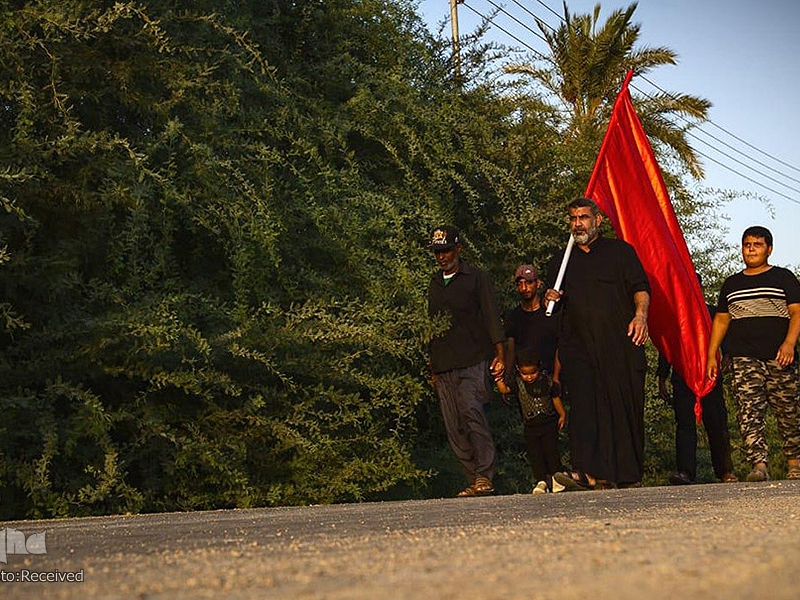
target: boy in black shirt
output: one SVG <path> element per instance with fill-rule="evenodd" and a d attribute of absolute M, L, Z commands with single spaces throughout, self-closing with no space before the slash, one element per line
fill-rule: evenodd
<path fill-rule="evenodd" d="M 507 404 L 509 396 L 515 396 L 524 422 L 524 434 L 526 442 L 527 456 L 537 481 L 533 493 L 544 493 L 563 490 L 563 486 L 557 483 L 554 490 L 552 476 L 562 470 L 558 448 L 559 431 L 564 425 L 567 416 L 560 396 L 560 386 L 554 383 L 551 374 L 540 369 L 540 360 L 533 349 L 524 347 L 518 349 L 516 355 L 516 371 L 508 386 L 501 378 L 497 379 L 497 386 Z"/>

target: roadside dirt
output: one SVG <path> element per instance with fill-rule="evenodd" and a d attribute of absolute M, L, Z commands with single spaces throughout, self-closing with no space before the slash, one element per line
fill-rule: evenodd
<path fill-rule="evenodd" d="M 27 535 L 46 532 L 46 554 L 6 554 L 7 564 L 0 564 L 4 579 L 32 573 L 82 574 L 83 582 L 1 582 L 0 593 L 10 598 L 119 599 L 271 598 L 334 599 L 419 598 L 632 599 L 703 598 L 794 600 L 800 597 L 800 482 L 781 481 L 532 495 L 148 515 L 2 523 L 0 528 L 12 528 Z"/>

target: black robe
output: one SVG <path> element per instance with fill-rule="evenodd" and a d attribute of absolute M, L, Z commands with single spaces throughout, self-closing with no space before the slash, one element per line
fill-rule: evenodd
<path fill-rule="evenodd" d="M 564 295 L 558 304 L 559 358 L 562 365 L 561 380 L 565 387 L 569 406 L 569 435 L 572 466 L 597 478 L 619 483 L 641 482 L 644 458 L 644 389 L 646 362 L 644 347 L 634 345 L 627 333 L 628 326 L 635 313 L 634 293 L 650 290 L 645 272 L 632 246 L 621 240 L 599 238 L 590 245 L 589 253 L 574 246 L 562 284 Z M 551 261 L 548 270 L 551 288 L 564 252 Z"/>

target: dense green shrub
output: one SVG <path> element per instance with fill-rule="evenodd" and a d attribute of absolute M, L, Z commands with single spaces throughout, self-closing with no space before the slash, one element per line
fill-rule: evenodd
<path fill-rule="evenodd" d="M 14 1 L 0 15 L 0 204 L 0 428 L 0 519 L 312 503 L 449 495 L 464 483 L 448 447 L 427 375 L 426 343 L 437 326 L 426 317 L 426 289 L 433 262 L 425 247 L 431 227 L 449 221 L 463 229 L 470 259 L 490 270 L 503 305 L 515 302 L 508 276 L 520 261 L 543 263 L 566 239 L 562 202 L 582 188 L 591 148 L 575 153 L 561 146 L 558 115 L 532 95 L 512 94 L 496 76 L 498 48 L 472 39 L 461 81 L 452 76 L 448 44 L 427 34 L 408 1 L 365 0 L 204 2 L 110 2 L 87 0 Z M 527 491 L 530 485 L 516 415 L 498 406 L 491 411 L 500 450 L 502 491 Z M 650 430 L 652 482 L 664 470 L 667 437 L 663 415 Z M 685 204 L 688 216 L 705 207 Z"/>

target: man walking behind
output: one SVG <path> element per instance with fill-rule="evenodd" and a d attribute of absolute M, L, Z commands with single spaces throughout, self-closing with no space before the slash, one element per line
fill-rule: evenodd
<path fill-rule="evenodd" d="M 674 485 L 695 484 L 697 472 L 697 428 L 695 412 L 695 396 L 683 379 L 671 366 L 663 355 L 659 354 L 657 370 L 659 397 L 673 407 L 676 427 L 675 442 L 675 456 L 677 471 L 669 475 L 669 482 Z M 726 483 L 733 483 L 739 481 L 733 472 L 727 411 L 724 397 L 722 377 L 718 377 L 716 384 L 712 391 L 701 398 L 702 419 L 707 435 L 713 470 L 717 478 Z M 716 311 L 715 307 L 708 305 L 712 319 Z M 671 380 L 672 392 L 667 388 L 667 377 Z"/>
<path fill-rule="evenodd" d="M 717 354 L 724 338 L 727 343 L 727 354 L 732 357 L 733 381 L 739 425 L 746 455 L 752 467 L 746 481 L 765 481 L 769 479 L 767 460 L 768 448 L 765 433 L 765 418 L 767 407 L 771 406 L 775 414 L 787 461 L 788 479 L 800 479 L 800 409 L 797 398 L 797 370 L 795 360 L 795 347 L 800 331 L 800 283 L 789 270 L 767 263 L 774 246 L 770 230 L 760 226 L 746 228 L 742 237 L 742 253 L 745 264 L 744 270 L 729 277 L 724 283 L 720 292 L 716 314 L 713 321 L 707 356 L 707 374 L 712 380 L 720 377 Z"/>
<path fill-rule="evenodd" d="M 507 364 L 514 365 L 516 348 L 532 348 L 540 358 L 542 369 L 553 376 L 556 350 L 556 320 L 546 316 L 539 295 L 539 290 L 542 286 L 538 271 L 533 265 L 523 264 L 518 267 L 514 275 L 514 283 L 520 299 L 519 304 L 507 313 L 505 320 L 505 333 L 507 340 L 508 355 L 506 359 Z"/>
<path fill-rule="evenodd" d="M 646 360 L 643 346 L 648 338 L 647 320 L 650 297 L 647 277 L 633 247 L 622 240 L 603 238 L 598 232 L 603 218 L 596 204 L 588 198 L 579 198 L 568 205 L 570 231 L 575 243 L 564 275 L 562 291 L 552 289 L 562 256 L 558 255 L 548 264 L 549 288 L 544 296 L 547 302 L 554 301 L 560 304 L 558 346 L 562 381 L 569 406 L 568 431 L 573 472 L 555 474 L 555 480 L 570 489 L 596 489 L 602 487 L 627 487 L 640 485 L 644 459 L 644 391 Z"/>
<path fill-rule="evenodd" d="M 494 492 L 493 480 L 496 467 L 496 453 L 484 406 L 490 401 L 490 376 L 501 377 L 505 371 L 504 356 L 504 335 L 490 279 L 486 272 L 469 264 L 461 258 L 462 246 L 459 233 L 453 226 L 442 226 L 433 231 L 430 247 L 434 253 L 439 269 L 431 278 L 428 298 L 429 315 L 433 317 L 444 316 L 449 320 L 449 328 L 432 339 L 430 346 L 431 379 L 437 393 L 449 442 L 470 483 L 458 496 L 463 497 L 488 495 Z"/>

